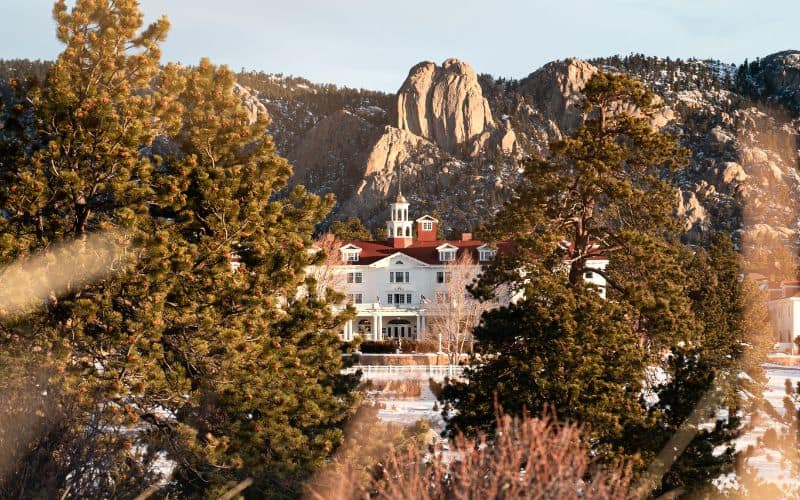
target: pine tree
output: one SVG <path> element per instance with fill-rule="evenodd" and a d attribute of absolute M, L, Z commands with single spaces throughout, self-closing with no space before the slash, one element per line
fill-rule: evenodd
<path fill-rule="evenodd" d="M 292 171 L 288 163 L 277 155 L 271 139 L 265 135 L 266 117 L 249 125 L 247 114 L 233 93 L 234 75 L 226 68 L 215 68 L 206 60 L 186 75 L 186 87 L 178 100 L 186 111 L 185 121 L 174 139 L 181 155 L 169 157 L 155 183 L 161 196 L 157 232 L 166 242 L 167 256 L 152 260 L 152 272 L 160 277 L 149 291 L 153 308 L 166 304 L 158 313 L 164 324 L 159 337 L 151 337 L 149 351 L 166 368 L 164 384 L 152 388 L 152 399 L 171 398 L 176 409 L 177 426 L 171 426 L 168 418 L 157 423 L 157 439 L 177 462 L 175 493 L 214 495 L 250 476 L 255 484 L 247 491 L 254 496 L 292 497 L 298 494 L 301 482 L 341 443 L 341 427 L 353 410 L 352 383 L 340 374 L 342 366 L 339 332 L 344 318 L 335 316 L 328 304 L 333 295 L 318 295 L 314 282 L 306 280 L 305 271 L 317 259 L 309 252 L 313 230 L 333 206 L 332 197 L 320 198 L 296 187 L 285 199 L 274 196 L 285 188 Z M 231 255 L 239 256 L 239 267 L 231 273 Z"/>
<path fill-rule="evenodd" d="M 672 137 L 654 131 L 650 124 L 654 96 L 628 76 L 599 73 L 584 88 L 585 123 L 572 136 L 552 145 L 550 157 L 530 162 L 518 197 L 507 204 L 488 228 L 494 240 L 510 240 L 514 251 L 498 257 L 475 291 L 486 296 L 502 285 L 524 291 L 521 301 L 487 314 L 475 335 L 483 353 L 468 374 L 468 383 L 450 385 L 442 397 L 457 411 L 448 423 L 449 429 L 491 429 L 493 422 L 492 394 L 507 412 L 540 411 L 551 404 L 558 417 L 587 424 L 597 452 L 607 459 L 624 455 L 634 458 L 642 466 L 649 464 L 715 380 L 715 370 L 724 370 L 741 355 L 741 312 L 737 295 L 738 271 L 730 254 L 715 250 L 719 268 L 703 263 L 726 283 L 713 298 L 697 288 L 702 272 L 690 269 L 691 250 L 680 243 L 680 222 L 675 216 L 675 193 L 668 181 L 687 156 Z M 668 478 L 665 488 L 678 484 L 696 490 L 731 464 L 731 453 L 716 458 L 710 453 L 715 445 L 730 442 L 734 421 L 727 428 L 695 439 L 689 458 L 698 468 L 696 477 Z M 587 271 L 606 277 L 608 300 L 604 301 L 582 279 Z M 673 378 L 666 386 L 653 385 L 647 373 L 660 368 Z M 605 269 L 590 268 L 589 263 L 600 256 L 610 261 Z M 715 326 L 722 308 L 728 320 Z"/>
<path fill-rule="evenodd" d="M 372 233 L 363 223 L 359 217 L 350 217 L 343 221 L 336 221 L 331 224 L 330 230 L 338 239 L 343 241 L 352 240 L 372 241 L 374 238 Z"/>
<path fill-rule="evenodd" d="M 5 121 L 16 121 L 18 134 L 4 136 L 4 154 L 12 154 L 2 160 L 0 199 L 2 210 L 0 250 L 3 259 L 21 262 L 38 253 L 50 253 L 61 241 L 84 241 L 91 232 L 121 251 L 104 271 L 105 279 L 92 285 L 73 279 L 65 289 L 53 290 L 46 306 L 25 311 L 27 316 L 7 314 L 2 319 L 0 364 L 9 377 L 4 379 L 5 390 L 39 386 L 48 396 L 47 400 L 10 408 L 15 418 L 29 422 L 29 429 L 41 429 L 18 446 L 9 484 L 20 494 L 79 497 L 112 495 L 121 488 L 138 489 L 154 475 L 148 467 L 153 455 L 136 447 L 128 436 L 105 432 L 111 426 L 135 420 L 132 409 L 119 394 L 120 376 L 135 360 L 126 360 L 126 319 L 117 302 L 137 303 L 138 297 L 123 299 L 120 284 L 129 278 L 134 248 L 144 245 L 152 231 L 147 209 L 152 193 L 149 184 L 153 164 L 139 152 L 173 116 L 169 98 L 150 85 L 159 68 L 159 43 L 164 39 L 169 25 L 164 18 L 142 30 L 143 19 L 134 0 L 79 0 L 70 11 L 64 0 L 56 2 L 53 10 L 58 38 L 65 46 L 42 86 L 32 86 Z M 105 263 L 113 255 L 97 253 L 98 247 L 74 245 L 70 254 L 62 255 L 59 267 L 51 266 L 46 272 L 54 278 L 92 259 Z"/>
<path fill-rule="evenodd" d="M 249 493 L 255 496 L 297 496 L 301 483 L 341 441 L 341 426 L 353 408 L 353 379 L 341 376 L 341 349 L 337 333 L 345 317 L 335 316 L 328 303 L 337 295 L 319 292 L 305 270 L 318 259 L 310 252 L 312 231 L 332 207 L 333 199 L 309 195 L 299 186 L 280 199 L 292 170 L 265 134 L 266 117 L 252 124 L 234 93 L 232 72 L 203 61 L 197 69 L 159 68 L 159 45 L 169 28 L 165 18 L 142 30 L 142 15 L 135 0 L 78 0 L 70 11 L 62 0 L 54 7 L 59 39 L 66 44 L 43 86 L 29 91 L 30 109 L 15 109 L 6 122 L 32 120 L 2 144 L 12 157 L 0 159 L 1 255 L 6 262 L 53 249 L 58 242 L 108 240 L 97 260 L 107 267 L 100 282 L 73 282 L 64 290 L 53 290 L 48 305 L 1 317 L 0 364 L 5 372 L 2 390 L 44 386 L 48 397 L 5 408 L 18 419 L 30 418 L 37 433 L 20 444 L 9 491 L 17 497 L 27 492 L 47 496 L 134 496 L 158 479 L 151 462 L 162 452 L 177 463 L 171 490 L 183 496 L 214 496 L 247 476 L 255 481 Z M 82 263 L 98 248 L 77 245 L 73 262 Z M 23 477 L 49 478 L 31 488 Z M 242 264 L 233 273 L 232 256 Z"/>

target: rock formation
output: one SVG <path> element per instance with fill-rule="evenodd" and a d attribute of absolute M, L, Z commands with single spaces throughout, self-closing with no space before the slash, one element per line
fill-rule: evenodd
<path fill-rule="evenodd" d="M 353 196 L 357 183 L 353 180 L 362 178 L 370 149 L 380 135 L 381 131 L 363 118 L 344 110 L 340 110 L 322 119 L 305 135 L 296 149 L 288 157 L 294 166 L 295 182 L 311 187 L 316 192 L 333 192 L 340 201 Z"/>
<path fill-rule="evenodd" d="M 760 60 L 756 67 L 751 65 L 753 72 L 750 76 L 751 88 L 747 88 L 748 93 L 764 98 L 768 101 L 786 107 L 795 117 L 800 116 L 800 51 L 791 50 L 775 53 L 767 56 Z"/>
<path fill-rule="evenodd" d="M 579 59 L 567 59 L 549 63 L 531 74 L 520 82 L 520 92 L 531 99 L 531 105 L 540 110 L 546 119 L 551 120 L 558 125 L 562 133 L 571 133 L 580 125 L 582 118 L 582 110 L 580 109 L 581 93 L 588 80 L 598 71 L 596 67 Z"/>
<path fill-rule="evenodd" d="M 250 124 L 255 123 L 262 114 L 268 117 L 269 115 L 266 107 L 258 98 L 255 92 L 237 83 L 234 85 L 233 94 L 240 98 L 248 114 Z"/>
<path fill-rule="evenodd" d="M 458 153 L 469 143 L 488 130 L 495 127 L 488 101 L 484 98 L 475 71 L 467 64 L 456 59 L 446 59 L 441 67 L 431 62 L 422 62 L 413 67 L 405 81 L 398 91 L 397 106 L 398 112 L 398 128 L 405 130 L 431 141 L 444 150 L 451 153 Z"/>

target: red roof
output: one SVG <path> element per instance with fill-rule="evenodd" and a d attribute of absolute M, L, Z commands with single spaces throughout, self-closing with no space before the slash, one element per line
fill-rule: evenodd
<path fill-rule="evenodd" d="M 469 252 L 477 264 L 479 260 L 478 247 L 484 245 L 484 241 L 476 240 L 463 241 L 457 240 L 414 241 L 408 248 L 395 248 L 385 242 L 360 241 L 350 240 L 342 243 L 346 245 L 351 244 L 363 249 L 360 253 L 358 262 L 347 262 L 347 264 L 358 265 L 366 265 L 371 264 L 396 253 L 404 254 L 423 262 L 434 265 L 447 263 L 439 260 L 439 252 L 435 249 L 445 243 L 458 248 L 456 258 L 460 258 L 465 252 Z"/>
<path fill-rule="evenodd" d="M 370 241 L 348 240 L 342 242 L 342 246 L 354 245 L 362 249 L 359 255 L 359 262 L 345 262 L 345 264 L 358 265 L 367 265 L 371 264 L 396 253 L 402 253 L 425 263 L 435 265 L 444 264 L 449 261 L 440 261 L 437 247 L 448 244 L 458 248 L 456 259 L 460 258 L 465 252 L 470 252 L 474 261 L 480 264 L 478 248 L 486 243 L 480 240 L 446 240 L 424 241 L 415 240 L 408 248 L 396 248 L 384 241 Z M 500 253 L 507 253 L 511 251 L 512 242 L 500 242 L 490 246 L 497 248 Z M 601 255 L 594 255 L 587 258 L 588 261 L 602 261 L 607 259 Z"/>

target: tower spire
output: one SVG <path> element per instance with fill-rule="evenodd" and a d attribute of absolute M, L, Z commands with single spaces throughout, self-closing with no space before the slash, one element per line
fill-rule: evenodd
<path fill-rule="evenodd" d="M 408 203 L 402 193 L 402 165 L 398 163 L 397 167 L 398 173 L 398 193 L 396 201 L 398 203 Z"/>

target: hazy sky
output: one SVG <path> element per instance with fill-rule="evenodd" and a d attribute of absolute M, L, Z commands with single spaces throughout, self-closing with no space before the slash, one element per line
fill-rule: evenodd
<path fill-rule="evenodd" d="M 440 61 L 456 56 L 470 63 L 479 73 L 521 78 L 548 61 L 573 56 L 585 58 L 634 52 L 660 56 L 714 58 L 736 63 L 785 49 L 800 48 L 800 0 L 561 0 L 501 1 L 450 0 L 140 0 L 149 21 L 166 13 L 173 25 L 164 49 L 165 59 L 190 64 L 205 56 L 236 69 L 244 68 L 302 76 L 314 81 L 394 91 L 399 87 L 411 66 L 422 60 Z M 0 58 L 54 58 L 60 50 L 50 15 L 52 0 L 0 0 Z"/>

